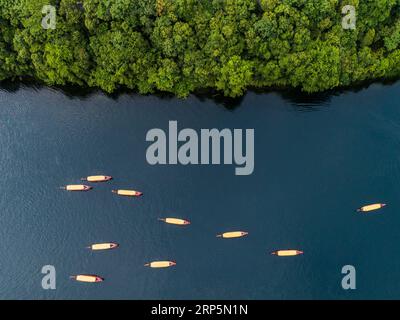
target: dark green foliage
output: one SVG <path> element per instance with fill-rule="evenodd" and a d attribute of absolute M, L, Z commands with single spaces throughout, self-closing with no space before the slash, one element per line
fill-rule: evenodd
<path fill-rule="evenodd" d="M 123 86 L 144 93 L 164 91 L 183 97 L 196 90 L 206 88 L 217 89 L 227 96 L 234 97 L 242 95 L 248 87 L 297 87 L 310 93 L 353 84 L 361 81 L 389 77 L 400 77 L 400 0 L 174 0 L 0 0 L 0 80 L 18 77 L 32 77 L 51 85 L 75 84 L 85 86 L 98 87 L 110 93 Z M 346 4 L 355 5 L 357 12 L 357 25 L 355 30 L 344 30 L 341 25 L 342 17 L 341 8 Z M 57 7 L 57 20 L 56 29 L 44 30 L 41 25 L 43 5 L 51 4 Z"/>

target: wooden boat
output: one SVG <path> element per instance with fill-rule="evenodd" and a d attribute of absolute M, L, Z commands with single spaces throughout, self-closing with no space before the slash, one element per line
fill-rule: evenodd
<path fill-rule="evenodd" d="M 358 212 L 367 212 L 377 210 L 382 208 L 386 206 L 386 204 L 382 203 L 378 203 L 374 204 L 366 205 L 357 209 Z"/>
<path fill-rule="evenodd" d="M 105 280 L 103 278 L 96 275 L 73 275 L 75 276 L 71 276 L 70 278 L 80 282 L 90 282 L 88 283 L 101 282 Z"/>
<path fill-rule="evenodd" d="M 166 268 L 177 265 L 176 264 L 176 262 L 172 261 L 155 261 L 151 262 L 144 265 L 151 268 Z"/>
<path fill-rule="evenodd" d="M 98 175 L 94 175 L 96 176 L 89 176 L 85 178 L 81 178 L 81 181 L 94 182 L 104 182 L 108 181 L 112 179 L 112 176 Z"/>
<path fill-rule="evenodd" d="M 181 225 L 189 225 L 190 223 L 190 221 L 182 219 L 176 218 L 160 218 L 157 220 L 162 221 L 168 224 Z"/>
<path fill-rule="evenodd" d="M 143 195 L 143 193 L 138 191 L 132 190 L 112 190 L 112 192 L 118 195 L 124 196 L 137 197 Z"/>
<path fill-rule="evenodd" d="M 95 243 L 97 244 L 93 244 L 89 246 L 88 247 L 88 248 L 94 251 L 101 250 L 107 250 L 117 248 L 119 245 L 116 243 Z"/>
<path fill-rule="evenodd" d="M 227 232 L 217 235 L 217 237 L 226 238 L 236 238 L 243 237 L 249 234 L 247 233 L 249 232 L 239 231 L 234 231 L 232 232 Z"/>
<path fill-rule="evenodd" d="M 92 187 L 91 186 L 83 185 L 69 185 L 60 188 L 69 191 L 87 191 L 92 189 Z"/>
<path fill-rule="evenodd" d="M 285 257 L 288 256 L 294 256 L 298 255 L 303 254 L 303 251 L 293 249 L 289 249 L 287 250 L 278 250 L 271 253 L 273 255 Z"/>

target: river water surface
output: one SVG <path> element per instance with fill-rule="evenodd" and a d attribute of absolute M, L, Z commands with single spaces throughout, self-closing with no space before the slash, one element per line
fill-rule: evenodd
<path fill-rule="evenodd" d="M 311 99 L 303 99 L 287 93 L 249 93 L 232 108 L 214 99 L 192 96 L 185 100 L 164 97 L 123 94 L 113 98 L 98 92 L 74 96 L 54 89 L 22 86 L 14 90 L 3 89 L 0 94 L 0 298 L 11 299 L 321 299 L 400 298 L 400 82 L 387 86 L 375 84 L 355 92 L 348 91 Z M 232 165 L 208 165 L 188 166 L 176 165 L 150 166 L 146 160 L 146 134 L 152 127 L 167 130 L 169 120 L 177 120 L 179 128 L 255 129 L 255 170 L 251 176 L 235 176 Z M 95 185 L 95 189 L 86 193 L 69 193 L 58 188 L 63 185 L 78 183 L 80 178 L 92 174 L 108 174 L 114 176 L 113 182 Z M 56 269 L 56 290 L 43 290 L 41 268 L 45 265 L 54 265 Z M 353 265 L 356 269 L 356 290 L 342 290 L 343 265 Z M 81 273 L 99 274 L 105 278 L 104 283 L 90 284 L 74 282 L 68 276 Z M 89 243 L 117 241 L 121 248 L 104 252 L 92 252 L 85 248 Z M 136 199 L 119 198 L 109 191 L 115 188 L 136 189 L 145 192 L 143 197 Z M 354 212 L 360 205 L 383 201 L 389 205 L 382 210 L 367 215 Z M 303 256 L 284 258 L 270 256 L 270 251 L 294 247 L 305 251 Z M 187 217 L 193 224 L 182 228 L 158 222 L 157 217 Z M 176 267 L 167 269 L 151 269 L 143 266 L 151 260 L 176 260 Z M 228 240 L 216 238 L 216 234 L 233 230 L 244 230 L 250 233 L 246 238 Z"/>

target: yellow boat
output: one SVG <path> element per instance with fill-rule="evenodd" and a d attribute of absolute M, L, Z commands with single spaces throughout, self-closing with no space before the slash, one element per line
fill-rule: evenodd
<path fill-rule="evenodd" d="M 375 203 L 377 204 L 372 204 L 361 207 L 356 210 L 359 212 L 366 212 L 380 209 L 386 206 L 386 204 L 382 203 Z"/>
<path fill-rule="evenodd" d="M 92 187 L 91 186 L 83 185 L 69 185 L 60 188 L 69 191 L 87 191 L 92 189 Z"/>
<path fill-rule="evenodd" d="M 290 249 L 286 250 L 278 250 L 271 253 L 272 255 L 281 256 L 294 256 L 298 255 L 303 254 L 303 251 L 293 249 Z"/>
<path fill-rule="evenodd" d="M 100 282 L 104 281 L 104 279 L 96 275 L 74 275 L 76 276 L 71 276 L 70 278 L 80 282 L 90 282 L 88 283 Z"/>
<path fill-rule="evenodd" d="M 158 220 L 169 224 L 180 225 L 189 225 L 190 223 L 190 221 L 182 219 L 176 218 L 159 218 Z"/>
<path fill-rule="evenodd" d="M 94 251 L 101 250 L 106 250 L 116 248 L 119 246 L 117 243 L 96 243 L 98 244 L 93 244 L 88 247 L 90 249 Z"/>
<path fill-rule="evenodd" d="M 143 195 L 143 193 L 138 191 L 132 190 L 112 190 L 112 192 L 118 195 L 125 196 L 137 197 Z"/>
<path fill-rule="evenodd" d="M 170 261 L 155 261 L 151 262 L 144 265 L 151 268 L 165 268 L 173 266 L 177 265 L 176 264 L 176 262 Z"/>
<path fill-rule="evenodd" d="M 248 232 L 240 231 L 235 231 L 233 232 L 226 232 L 222 234 L 217 235 L 217 237 L 228 238 L 235 238 L 242 237 L 248 235 Z"/>
<path fill-rule="evenodd" d="M 100 175 L 96 175 L 94 176 L 89 176 L 85 178 L 81 178 L 81 181 L 96 182 L 103 182 L 111 180 L 113 178 L 110 176 Z"/>

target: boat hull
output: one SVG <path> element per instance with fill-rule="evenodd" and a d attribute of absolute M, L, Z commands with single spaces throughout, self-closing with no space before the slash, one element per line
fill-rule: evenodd
<path fill-rule="evenodd" d="M 294 249 L 289 249 L 287 250 L 278 250 L 271 253 L 273 255 L 279 256 L 282 257 L 295 256 L 303 254 L 303 251 L 298 250 Z"/>
<path fill-rule="evenodd" d="M 103 280 L 105 279 L 96 275 L 91 275 L 81 274 L 83 275 L 79 275 L 71 276 L 71 278 L 79 282 L 93 283 L 105 281 Z"/>
<path fill-rule="evenodd" d="M 112 177 L 110 176 L 99 175 L 97 176 L 88 176 L 87 178 L 83 178 L 82 180 L 90 182 L 106 182 L 112 180 Z"/>
<path fill-rule="evenodd" d="M 163 221 L 168 224 L 179 225 L 183 226 L 184 225 L 189 225 L 190 223 L 190 221 L 184 219 L 174 218 L 163 218 L 158 220 Z"/>
<path fill-rule="evenodd" d="M 100 243 L 96 244 L 93 244 L 89 246 L 90 249 L 94 251 L 104 250 L 108 250 L 116 248 L 119 246 L 117 243 Z"/>
<path fill-rule="evenodd" d="M 172 261 L 155 261 L 148 263 L 144 266 L 147 266 L 151 268 L 166 268 L 171 267 L 176 265 L 176 262 Z"/>
<path fill-rule="evenodd" d="M 226 232 L 222 234 L 216 236 L 218 237 L 225 238 L 225 239 L 234 238 L 238 238 L 243 237 L 249 234 L 247 233 L 249 232 L 239 231 L 235 231 L 231 232 Z"/>
<path fill-rule="evenodd" d="M 138 197 L 143 195 L 143 193 L 139 191 L 133 190 L 112 190 L 112 192 L 116 194 L 121 196 L 134 197 Z"/>
<path fill-rule="evenodd" d="M 66 185 L 68 186 L 64 187 L 65 190 L 73 192 L 84 191 L 88 191 L 92 189 L 92 187 L 91 186 L 83 185 Z"/>
<path fill-rule="evenodd" d="M 371 211 L 378 210 L 386 206 L 386 204 L 382 203 L 375 203 L 377 204 L 372 204 L 361 207 L 358 209 L 357 210 L 357 211 L 362 212 L 367 212 Z"/>

